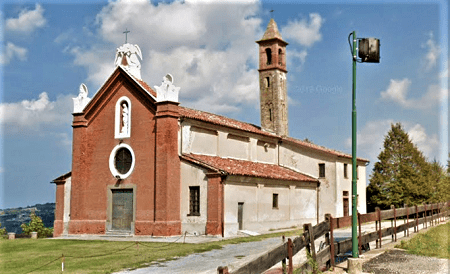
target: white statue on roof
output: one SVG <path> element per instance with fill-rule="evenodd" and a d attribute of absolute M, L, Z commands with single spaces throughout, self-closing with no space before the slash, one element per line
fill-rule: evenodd
<path fill-rule="evenodd" d="M 79 88 L 79 95 L 75 98 L 73 98 L 74 105 L 74 109 L 73 113 L 79 113 L 83 112 L 84 107 L 88 104 L 91 98 L 88 98 L 88 90 L 87 86 L 83 83 L 82 83 Z"/>
<path fill-rule="evenodd" d="M 139 59 L 139 57 L 142 61 L 142 55 L 141 50 L 138 45 L 134 45 L 127 43 L 116 49 L 115 67 L 121 66 L 127 70 L 131 74 L 138 79 L 141 80 L 141 72 L 140 74 L 141 65 Z"/>
<path fill-rule="evenodd" d="M 158 87 L 159 86 L 154 86 L 156 90 L 157 94 L 157 98 L 156 98 L 158 102 L 165 101 L 169 101 L 178 102 L 178 96 L 180 88 L 173 85 L 173 77 L 171 74 L 167 73 L 163 78 L 162 84 Z"/>

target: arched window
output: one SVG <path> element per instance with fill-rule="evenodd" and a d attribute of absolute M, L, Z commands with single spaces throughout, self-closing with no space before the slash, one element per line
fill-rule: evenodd
<path fill-rule="evenodd" d="M 270 65 L 272 62 L 272 53 L 270 48 L 266 48 L 265 53 L 266 51 L 266 55 L 267 65 Z"/>
<path fill-rule="evenodd" d="M 278 52 L 278 61 L 279 65 L 282 65 L 283 63 L 283 53 L 281 49 L 279 49 Z"/>
<path fill-rule="evenodd" d="M 266 77 L 265 80 L 266 88 L 270 87 L 270 77 Z"/>
<path fill-rule="evenodd" d="M 115 113 L 115 138 L 118 139 L 124 138 L 128 138 L 130 137 L 131 127 L 131 102 L 128 97 L 124 96 L 123 96 L 116 102 Z"/>

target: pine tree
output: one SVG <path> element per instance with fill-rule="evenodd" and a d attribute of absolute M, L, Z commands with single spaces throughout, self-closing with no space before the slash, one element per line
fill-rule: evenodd
<path fill-rule="evenodd" d="M 377 206 L 384 210 L 392 205 L 399 207 L 403 206 L 404 204 L 413 205 L 421 203 L 428 199 L 429 194 L 426 190 L 428 176 L 431 172 L 430 164 L 426 160 L 424 156 L 412 142 L 407 134 L 403 129 L 400 123 L 391 124 L 391 128 L 385 137 L 384 144 L 384 149 L 379 155 L 370 178 L 370 183 L 367 189 L 367 195 L 368 207 L 372 210 Z"/>

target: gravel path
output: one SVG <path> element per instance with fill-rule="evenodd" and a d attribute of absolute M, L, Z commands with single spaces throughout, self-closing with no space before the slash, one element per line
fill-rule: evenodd
<path fill-rule="evenodd" d="M 450 260 L 437 258 L 413 255 L 409 254 L 405 251 L 400 249 L 392 249 L 394 250 L 389 250 L 382 254 L 363 264 L 363 271 L 376 274 L 448 274 L 450 267 Z"/>

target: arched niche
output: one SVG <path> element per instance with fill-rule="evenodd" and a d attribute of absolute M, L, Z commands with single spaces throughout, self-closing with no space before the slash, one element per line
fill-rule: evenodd
<path fill-rule="evenodd" d="M 121 96 L 116 103 L 115 110 L 115 138 L 117 139 L 128 138 L 130 137 L 131 129 L 131 112 L 132 108 L 130 99 L 125 96 Z"/>

